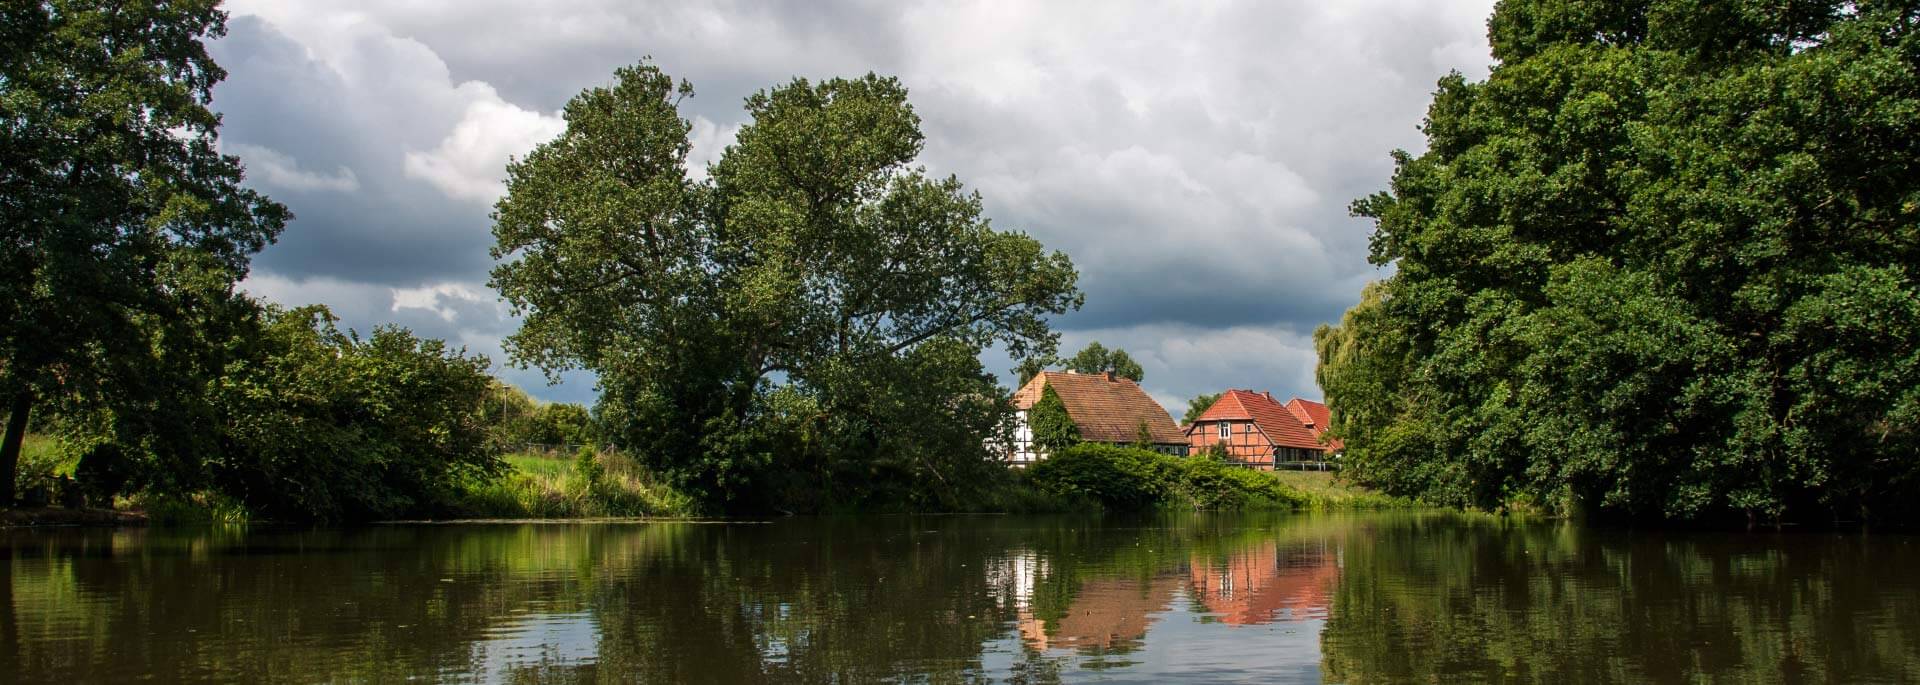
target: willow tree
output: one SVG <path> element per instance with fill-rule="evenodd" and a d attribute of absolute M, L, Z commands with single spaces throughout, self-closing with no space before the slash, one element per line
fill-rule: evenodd
<path fill-rule="evenodd" d="M 1391 189 L 1355 203 L 1356 214 L 1376 220 L 1371 260 L 1397 269 L 1350 323 L 1363 330 L 1322 334 L 1323 377 L 1354 475 L 1401 492 L 1483 507 L 1523 500 L 1634 517 L 1753 520 L 1912 517 L 1920 493 L 1920 189 L 1920 10 L 1912 2 L 1639 0 L 1634 2 L 1506 0 L 1488 23 L 1496 65 L 1482 83 L 1453 75 L 1441 80 L 1425 123 L 1426 153 L 1397 153 Z"/>
<path fill-rule="evenodd" d="M 526 319 L 506 345 L 514 359 L 553 371 L 584 367 L 600 376 L 599 417 L 623 445 L 712 504 L 728 508 L 797 507 L 900 491 L 949 495 L 988 460 L 983 441 L 1007 422 L 1008 399 L 976 358 L 990 344 L 1022 357 L 1052 354 L 1058 341 L 1045 319 L 1080 304 L 1071 261 L 1021 233 L 996 230 L 983 216 L 981 200 L 953 177 L 937 178 L 912 165 L 924 142 L 904 87 L 891 78 L 797 80 L 746 99 L 750 120 L 701 181 L 686 173 L 689 125 L 676 108 L 692 89 L 644 63 L 617 71 L 614 85 L 586 90 L 566 104 L 566 132 L 508 166 L 508 192 L 496 209 L 493 284 Z"/>
<path fill-rule="evenodd" d="M 0 443 L 0 506 L 10 505 L 20 444 L 35 404 L 51 394 L 113 395 L 122 381 L 138 384 L 149 371 L 141 359 L 187 352 L 169 348 L 194 335 L 156 336 L 155 331 L 192 318 L 193 301 L 229 299 L 232 284 L 245 275 L 249 257 L 276 237 L 289 215 L 283 207 L 241 186 L 242 168 L 236 158 L 220 154 L 215 146 L 220 117 L 209 109 L 212 88 L 226 73 L 208 56 L 203 40 L 224 35 L 226 14 L 211 0 L 163 3 L 50 0 L 6 3 L 0 10 L 0 205 L 0 394 L 9 409 L 5 437 Z"/>

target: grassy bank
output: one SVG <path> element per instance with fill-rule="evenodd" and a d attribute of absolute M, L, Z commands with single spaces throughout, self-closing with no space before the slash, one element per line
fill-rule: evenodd
<path fill-rule="evenodd" d="M 1032 468 L 1031 480 L 1038 488 L 1064 501 L 1084 501 L 1110 511 L 1136 511 L 1160 508 L 1207 510 L 1285 509 L 1298 510 L 1383 508 L 1412 505 L 1408 502 L 1357 488 L 1327 473 L 1266 472 L 1230 465 L 1209 456 L 1173 457 L 1146 450 L 1106 445 L 1083 444 L 1062 450 Z"/>
<path fill-rule="evenodd" d="M 1006 471 L 987 483 L 979 483 L 964 500 L 935 507 L 942 511 L 1009 513 L 1056 513 L 1095 510 L 1125 511 L 1158 508 L 1220 510 L 1243 509 L 1307 510 L 1385 508 L 1412 504 L 1345 483 L 1337 474 L 1321 472 L 1263 472 L 1234 467 L 1205 457 L 1176 458 L 1141 450 L 1099 445 L 1082 445 L 1066 450 L 1031 469 Z M 522 452 L 503 456 L 507 470 L 496 476 L 465 483 L 448 500 L 426 505 L 422 515 L 446 519 L 640 517 L 683 517 L 700 513 L 696 501 L 660 481 L 625 454 L 587 450 L 578 453 Z M 164 494 L 147 491 L 115 497 L 111 503 L 94 503 L 99 510 L 135 515 L 157 525 L 243 524 L 256 519 L 240 503 L 209 493 Z M 47 489 L 58 479 L 72 477 L 77 458 L 55 438 L 28 436 L 21 463 L 20 487 Z M 56 520 L 38 514 L 10 522 L 15 525 Z M 851 510 L 838 513 L 874 513 L 869 510 Z"/>
<path fill-rule="evenodd" d="M 518 453 L 505 456 L 509 471 L 501 477 L 469 485 L 454 507 L 460 515 L 478 518 L 551 518 L 684 516 L 693 513 L 693 502 L 682 494 L 656 481 L 629 458 L 616 453 L 585 450 L 573 455 L 546 453 Z"/>
<path fill-rule="evenodd" d="M 1305 499 L 1309 508 L 1320 509 L 1364 509 L 1399 508 L 1417 506 L 1414 501 L 1393 497 L 1350 483 L 1335 472 L 1293 471 L 1276 471 L 1269 474 L 1285 485 L 1299 492 Z"/>

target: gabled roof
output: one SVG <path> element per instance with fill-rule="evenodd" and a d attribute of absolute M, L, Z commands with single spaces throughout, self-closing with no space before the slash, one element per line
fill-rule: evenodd
<path fill-rule="evenodd" d="M 1307 425 L 1317 437 L 1323 438 L 1330 425 L 1330 411 L 1326 405 L 1322 403 L 1302 399 L 1297 397 L 1290 400 L 1286 406 L 1293 415 Z M 1338 440 L 1328 440 L 1327 445 L 1335 451 L 1343 448 L 1342 442 Z"/>
<path fill-rule="evenodd" d="M 1313 449 L 1327 449 L 1320 441 L 1317 433 L 1307 427 L 1306 423 L 1267 393 L 1258 393 L 1248 390 L 1229 389 L 1210 408 L 1194 421 L 1194 425 L 1211 422 L 1240 420 L 1253 422 L 1275 446 Z"/>
<path fill-rule="evenodd" d="M 1129 443 L 1138 440 L 1140 423 L 1145 422 L 1156 444 L 1186 445 L 1187 438 L 1165 409 L 1131 380 L 1107 375 L 1047 371 L 1037 375 L 1013 394 L 1016 409 L 1026 410 L 1041 398 L 1044 388 L 1052 386 L 1080 431 L 1082 440 L 1094 442 Z"/>

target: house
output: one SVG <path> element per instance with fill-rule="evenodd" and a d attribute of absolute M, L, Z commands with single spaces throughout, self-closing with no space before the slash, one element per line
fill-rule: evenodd
<path fill-rule="evenodd" d="M 1330 454 L 1336 454 L 1342 451 L 1344 447 L 1343 442 L 1337 439 L 1330 440 L 1324 437 L 1330 425 L 1330 410 L 1325 404 L 1295 397 L 1286 404 L 1287 409 L 1323 442 Z"/>
<path fill-rule="evenodd" d="M 1152 449 L 1167 454 L 1181 456 L 1187 455 L 1189 440 L 1164 408 L 1133 381 L 1110 373 L 1098 374 L 1047 371 L 1036 375 L 1013 395 L 1016 412 L 1014 443 L 1009 450 L 1009 462 L 1015 464 L 1029 464 L 1045 457 L 1033 447 L 1027 412 L 1041 399 L 1045 388 L 1052 387 L 1078 428 L 1082 442 L 1129 445 L 1141 442 L 1144 430 Z"/>
<path fill-rule="evenodd" d="M 1196 453 L 1222 445 L 1230 461 L 1264 470 L 1272 470 L 1278 462 L 1325 462 L 1329 454 L 1339 450 L 1339 443 L 1323 440 L 1330 414 L 1324 404 L 1296 398 L 1284 404 L 1278 401 L 1269 393 L 1230 389 L 1185 429 L 1191 451 Z"/>

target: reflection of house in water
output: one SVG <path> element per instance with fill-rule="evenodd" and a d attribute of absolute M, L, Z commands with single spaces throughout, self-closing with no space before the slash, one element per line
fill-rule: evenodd
<path fill-rule="evenodd" d="M 1275 543 L 1269 542 L 1232 555 L 1223 561 L 1194 558 L 1190 565 L 1191 591 L 1207 611 L 1218 615 L 1222 622 L 1233 625 L 1255 625 L 1281 620 L 1324 618 L 1330 595 L 1339 580 L 1339 554 L 1321 546 L 1294 546 L 1283 550 Z"/>
<path fill-rule="evenodd" d="M 1168 609 L 1180 587 L 1178 575 L 1159 575 L 1145 581 L 1133 578 L 1101 578 L 1082 581 L 1069 598 L 1059 598 L 1067 603 L 1061 615 L 1050 623 L 1036 613 L 1036 584 L 1048 578 L 1048 564 L 1036 556 L 1013 556 L 989 567 L 989 582 L 998 587 L 1014 605 L 1018 630 L 1023 641 L 1034 650 L 1075 649 L 1093 651 L 1125 651 L 1138 648 L 1156 614 Z"/>
<path fill-rule="evenodd" d="M 1138 649 L 1152 620 L 1150 616 L 1168 609 L 1179 585 L 1177 576 L 1159 576 L 1146 581 L 1134 579 L 1107 579 L 1089 580 L 1082 583 L 1061 617 L 1050 626 L 1032 613 L 1031 606 L 1021 609 L 1018 627 L 1023 640 L 1036 649 L 1063 648 L 1105 651 Z"/>

